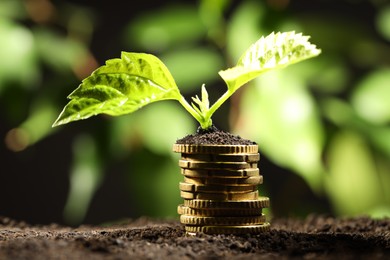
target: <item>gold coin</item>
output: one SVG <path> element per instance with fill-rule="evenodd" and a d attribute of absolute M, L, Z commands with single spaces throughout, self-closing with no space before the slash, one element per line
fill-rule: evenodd
<path fill-rule="evenodd" d="M 252 200 L 230 201 L 216 201 L 210 200 L 192 199 L 188 199 L 184 200 L 184 206 L 197 209 L 204 209 L 202 208 L 213 209 L 217 208 L 220 209 L 235 209 L 239 210 L 243 209 L 260 208 L 268 208 L 270 205 L 269 198 L 267 197 L 260 197 L 257 199 Z"/>
<path fill-rule="evenodd" d="M 180 204 L 177 209 L 177 213 L 180 215 L 204 216 L 212 216 L 216 217 L 227 216 L 252 216 L 261 215 L 262 213 L 262 208 L 244 208 L 240 209 L 232 208 L 206 208 L 198 209 L 192 208 L 185 206 L 182 204 Z"/>
<path fill-rule="evenodd" d="M 193 199 L 208 200 L 215 200 L 219 201 L 234 200 L 234 201 L 239 200 L 256 200 L 258 197 L 258 192 L 256 189 L 256 191 L 245 193 L 209 193 L 199 192 L 195 193 L 195 192 L 180 191 L 180 194 L 183 199 L 187 199 L 191 200 Z"/>
<path fill-rule="evenodd" d="M 201 232 L 207 234 L 256 234 L 266 232 L 270 230 L 270 225 L 267 221 L 266 223 L 257 225 L 234 226 L 185 226 L 185 229 L 187 233 L 191 234 L 195 234 Z"/>
<path fill-rule="evenodd" d="M 196 169 L 240 169 L 257 168 L 257 163 L 245 162 L 209 162 L 197 161 L 179 160 L 179 167 L 183 168 Z"/>
<path fill-rule="evenodd" d="M 252 192 L 257 190 L 257 187 L 254 185 L 240 186 L 218 185 L 200 185 L 189 183 L 184 182 L 180 182 L 179 185 L 181 191 L 186 191 L 196 193 L 198 192 L 203 193 L 235 193 Z"/>
<path fill-rule="evenodd" d="M 266 216 L 262 214 L 258 216 L 252 216 L 230 217 L 211 217 L 201 216 L 181 215 L 180 218 L 180 222 L 183 224 L 188 225 L 205 226 L 203 225 L 228 226 L 232 226 L 253 225 L 264 224 L 266 220 Z"/>
<path fill-rule="evenodd" d="M 258 153 L 254 154 L 182 154 L 181 158 L 186 160 L 193 161 L 199 161 L 220 162 L 258 162 L 260 159 L 260 155 L 261 154 Z"/>
<path fill-rule="evenodd" d="M 189 177 L 211 177 L 230 178 L 244 177 L 259 176 L 260 173 L 258 168 L 256 166 L 255 168 L 241 169 L 231 170 L 233 169 L 213 169 L 215 170 L 207 169 L 192 169 L 182 168 L 181 170 L 181 174 L 182 174 Z"/>
<path fill-rule="evenodd" d="M 258 176 L 243 178 L 212 178 L 206 177 L 208 178 L 202 178 L 184 177 L 184 181 L 187 183 L 195 184 L 199 185 L 203 184 L 204 185 L 224 185 L 239 186 L 258 185 L 262 183 L 263 181 L 263 176 Z"/>
<path fill-rule="evenodd" d="M 173 150 L 174 152 L 190 154 L 241 154 L 254 153 L 258 153 L 258 145 L 200 145 L 180 144 L 174 144 L 173 146 Z"/>

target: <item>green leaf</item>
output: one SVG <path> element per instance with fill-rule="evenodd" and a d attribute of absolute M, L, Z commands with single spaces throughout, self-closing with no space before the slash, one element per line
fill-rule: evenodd
<path fill-rule="evenodd" d="M 309 37 L 301 34 L 296 34 L 293 32 L 277 33 L 272 33 L 266 37 L 262 37 L 247 50 L 241 57 L 235 67 L 219 72 L 220 75 L 227 85 L 230 92 L 234 92 L 241 86 L 265 72 L 273 69 L 282 68 L 309 58 L 319 55 L 321 51 L 308 41 Z"/>
<path fill-rule="evenodd" d="M 116 59 L 108 60 L 105 66 L 100 67 L 81 83 L 77 89 L 69 95 L 70 102 L 65 107 L 53 126 L 56 126 L 74 121 L 85 119 L 98 114 L 106 114 L 116 116 L 131 113 L 153 102 L 170 99 L 179 100 L 181 96 L 174 80 L 167 68 L 158 58 L 150 54 L 122 52 L 121 59 Z"/>

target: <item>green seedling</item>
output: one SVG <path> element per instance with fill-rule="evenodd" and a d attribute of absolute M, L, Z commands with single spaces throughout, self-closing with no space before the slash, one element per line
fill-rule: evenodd
<path fill-rule="evenodd" d="M 140 53 L 122 52 L 121 58 L 108 60 L 105 65 L 98 68 L 88 77 L 68 96 L 70 100 L 52 126 L 56 126 L 79 120 L 86 119 L 97 114 L 105 114 L 116 116 L 131 113 L 151 103 L 164 100 L 176 100 L 199 122 L 201 129 L 209 129 L 212 125 L 212 116 L 221 105 L 241 87 L 261 74 L 270 70 L 281 68 L 319 55 L 321 51 L 308 41 L 309 37 L 293 32 L 272 33 L 266 37 L 262 37 L 245 51 L 235 67 L 218 72 L 227 85 L 227 90 L 211 107 L 204 83 L 201 89 L 201 97 L 196 96 L 192 98 L 191 104 L 182 96 L 170 72 L 160 59 L 150 54 Z"/>

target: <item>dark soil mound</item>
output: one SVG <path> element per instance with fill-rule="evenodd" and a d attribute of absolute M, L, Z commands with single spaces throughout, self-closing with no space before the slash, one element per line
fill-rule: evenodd
<path fill-rule="evenodd" d="M 206 130 L 199 128 L 198 129 L 196 134 L 188 135 L 183 138 L 176 141 L 177 144 L 201 144 L 222 145 L 253 145 L 257 143 L 246 139 L 241 138 L 240 136 L 234 135 L 224 131 L 218 129 L 214 126 L 213 126 Z"/>
<path fill-rule="evenodd" d="M 84 226 L 77 228 L 61 227 L 56 225 L 46 226 L 32 226 L 0 217 L 0 259 L 181 259 L 293 259 L 336 259 L 336 257 L 343 259 L 390 259 L 390 219 L 375 220 L 367 217 L 344 219 L 338 219 L 321 216 L 309 216 L 306 220 L 286 219 L 279 219 L 271 221 L 272 225 L 271 231 L 264 234 L 235 236 L 231 235 L 210 235 L 200 234 L 194 237 L 186 235 L 182 226 L 176 221 L 160 221 L 143 218 L 119 225 L 108 227 L 94 227 Z"/>

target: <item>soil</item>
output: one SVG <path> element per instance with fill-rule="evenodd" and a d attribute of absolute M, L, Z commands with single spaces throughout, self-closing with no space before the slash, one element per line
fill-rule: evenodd
<path fill-rule="evenodd" d="M 339 219 L 326 216 L 312 215 L 303 220 L 295 219 L 276 219 L 271 222 L 272 226 L 269 232 L 256 235 L 244 235 L 240 236 L 226 235 L 211 235 L 199 234 L 195 236 L 186 235 L 182 226 L 175 220 L 156 220 L 145 218 L 130 220 L 111 226 L 81 226 L 77 228 L 65 227 L 56 225 L 40 226 L 33 226 L 6 218 L 0 216 L 0 259 L 182 259 L 284 259 L 333 259 L 337 257 L 343 259 L 390 259 L 390 219 L 383 219 L 377 220 L 366 217 Z"/>
<path fill-rule="evenodd" d="M 220 130 L 213 125 L 209 128 L 205 130 L 199 127 L 196 133 L 188 135 L 176 141 L 177 144 L 202 144 L 223 145 L 252 145 L 256 144 L 255 142 L 239 137 L 241 136 L 231 134 L 231 133 Z"/>

